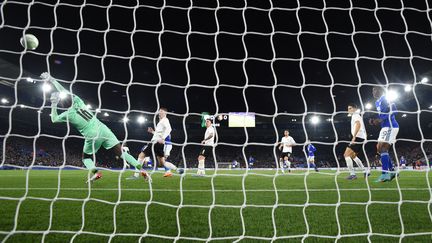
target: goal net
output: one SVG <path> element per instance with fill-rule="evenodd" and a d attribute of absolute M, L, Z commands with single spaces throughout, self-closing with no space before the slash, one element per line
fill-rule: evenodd
<path fill-rule="evenodd" d="M 0 4 L 0 138 L 1 143 L 0 180 L 0 242 L 146 242 L 239 241 L 346 242 L 429 242 L 432 236 L 432 196 L 430 167 L 432 130 L 431 69 L 432 56 L 430 3 L 426 1 L 305 1 L 252 1 L 170 1 L 67 0 L 19 1 L 4 0 Z M 90 116 L 95 116 L 108 127 L 134 158 L 151 142 L 152 135 L 148 127 L 156 128 L 160 108 L 166 108 L 172 129 L 171 136 L 172 149 L 167 160 L 186 172 L 167 177 L 156 159 L 146 160 L 145 167 L 152 177 L 152 182 L 132 178 L 134 168 L 128 168 L 122 158 L 103 148 L 93 157 L 103 177 L 93 183 L 85 183 L 91 175 L 82 162 L 84 137 L 71 122 L 51 123 L 53 86 L 38 76 L 46 71 L 67 90 L 82 99 Z M 381 114 L 377 109 L 372 89 L 381 87 L 399 126 L 399 132 L 390 149 L 377 151 L 381 123 L 371 124 Z M 352 140 L 351 119 L 347 108 L 354 105 L 366 128 L 366 140 L 356 148 L 356 155 L 366 169 L 348 170 L 344 153 Z M 211 153 L 205 154 L 205 176 L 195 176 L 206 132 L 206 118 L 210 118 L 217 134 Z M 22 47 L 19 40 L 27 34 L 33 34 L 39 41 L 39 46 L 33 50 Z M 390 181 L 376 182 L 383 172 L 393 176 Z M 317 149 L 312 156 L 307 148 L 311 143 Z M 284 136 L 291 136 L 294 141 L 281 143 Z M 58 114 L 67 110 L 59 105 Z"/>

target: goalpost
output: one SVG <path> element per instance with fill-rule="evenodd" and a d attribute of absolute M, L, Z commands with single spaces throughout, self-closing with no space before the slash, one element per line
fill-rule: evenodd
<path fill-rule="evenodd" d="M 376 239 L 394 240 L 429 239 L 432 235 L 432 195 L 429 154 L 432 141 L 430 134 L 431 84 L 421 75 L 430 75 L 430 40 L 432 20 L 428 1 L 256 1 L 89 1 L 6 1 L 1 2 L 0 44 L 0 52 L 7 59 L 0 75 L 1 104 L 1 118 L 7 126 L 1 129 L 2 149 L 1 169 L 24 169 L 22 188 L 12 185 L 0 186 L 0 204 L 12 203 L 13 212 L 0 210 L 9 216 L 0 219 L 0 242 L 8 242 L 18 235 L 29 235 L 29 240 L 47 242 L 52 234 L 66 235 L 69 242 L 80 241 L 82 236 L 101 237 L 110 242 L 130 236 L 141 242 L 154 240 L 181 241 L 231 241 L 235 242 L 292 240 L 296 241 L 323 240 L 338 241 L 347 239 L 372 242 Z M 127 119 L 155 127 L 158 109 L 166 105 L 179 106 L 178 110 L 168 113 L 168 117 L 182 126 L 174 127 L 173 150 L 179 151 L 181 161 L 195 160 L 198 154 L 188 154 L 187 146 L 202 146 L 187 130 L 200 128 L 199 122 L 194 123 L 203 112 L 213 111 L 217 114 L 238 111 L 257 114 L 257 130 L 245 128 L 236 130 L 245 143 L 225 141 L 220 133 L 215 152 L 215 170 L 204 178 L 190 177 L 187 162 L 179 167 L 187 168 L 184 175 L 174 177 L 177 181 L 162 182 L 157 179 L 147 185 L 124 184 L 124 176 L 131 172 L 106 168 L 112 174 L 101 180 L 116 188 L 91 185 L 63 188 L 65 184 L 82 183 L 68 181 L 67 168 L 82 169 L 82 164 L 68 162 L 70 139 L 82 143 L 82 136 L 76 135 L 69 124 L 64 135 L 43 133 L 50 130 L 48 89 L 41 94 L 38 90 L 41 84 L 36 75 L 47 70 L 78 95 L 90 93 L 97 105 L 91 108 L 99 119 L 116 127 L 113 131 L 122 143 L 143 145 L 148 134 L 127 124 Z M 409 172 L 423 183 L 405 182 L 404 172 L 388 184 L 374 184 L 372 179 L 365 179 L 363 184 L 350 184 L 343 179 L 346 174 L 340 147 L 349 144 L 346 106 L 351 102 L 357 102 L 365 119 L 377 116 L 371 89 L 378 86 L 399 91 L 404 100 L 398 100 L 401 134 L 397 142 L 410 144 L 408 149 L 392 146 L 396 166 L 401 155 L 411 155 L 413 146 L 427 166 L 423 171 Z M 329 151 L 335 171 L 325 170 L 318 173 L 307 170 L 296 170 L 286 175 L 279 174 L 279 155 L 274 149 L 280 141 L 284 129 L 288 129 L 299 145 L 304 146 L 309 138 L 318 147 L 316 163 L 319 159 L 319 151 Z M 57 139 L 62 150 L 62 163 L 39 168 L 56 168 L 54 186 L 35 188 L 31 176 L 37 167 L 38 141 L 42 138 Z M 25 208 L 28 200 L 49 203 L 45 228 L 26 225 Z M 75 214 L 80 216 L 75 228 L 57 228 L 57 202 L 71 202 L 80 204 Z M 248 170 L 248 146 L 257 146 L 270 153 L 273 170 Z M 218 162 L 218 145 L 240 148 L 242 159 L 246 169 L 227 171 L 233 163 Z M 10 141 L 16 138 L 30 140 L 33 156 L 24 163 L 11 159 Z M 133 214 L 143 225 L 137 230 L 125 232 L 119 216 L 126 205 L 140 210 Z M 108 210 L 110 229 L 88 228 L 98 211 L 96 207 L 88 212 L 93 202 Z M 363 147 L 366 157 L 362 162 L 370 164 L 378 134 L 375 128 L 368 128 L 368 140 Z M 40 39 L 37 50 L 24 50 L 18 42 L 21 37 L 30 32 Z M 421 227 L 412 226 L 409 207 L 422 209 Z M 164 207 L 172 220 L 162 220 L 151 213 L 154 207 Z M 362 217 L 364 225 L 350 227 L 349 213 Z M 230 234 L 220 221 L 238 219 L 232 226 L 239 232 Z M 161 194 L 178 192 L 179 199 L 173 203 L 166 200 Z M 195 219 L 189 209 L 205 211 L 205 220 Z M 16 115 L 23 111 L 36 113 L 37 119 L 25 121 L 26 115 Z M 390 205 L 394 211 L 381 212 L 384 219 L 377 220 L 374 214 Z M 0 181 L 6 182 L 15 176 L 0 170 Z M 302 230 L 289 232 L 293 217 Z M 307 152 L 295 147 L 294 156 L 305 158 Z M 173 232 L 153 232 L 167 223 Z M 75 197 L 63 193 L 80 190 L 86 193 Z M 99 199 L 100 192 L 113 193 L 109 199 Z M 206 194 L 209 198 L 203 205 L 194 203 Z M 387 216 L 392 223 L 392 229 L 385 229 Z M 35 126 L 35 134 L 29 135 L 25 129 Z M 389 200 L 380 192 L 395 192 Z M 267 141 L 255 141 L 254 137 L 272 138 Z M 332 220 L 328 220 L 324 210 L 331 211 Z M 264 227 L 254 217 L 267 220 Z M 30 194 L 39 189 L 42 196 Z M 226 217 L 228 210 L 238 210 Z M 189 229 L 189 223 L 199 230 Z"/>

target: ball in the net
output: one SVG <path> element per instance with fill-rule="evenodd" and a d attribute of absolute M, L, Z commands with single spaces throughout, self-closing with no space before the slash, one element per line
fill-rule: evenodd
<path fill-rule="evenodd" d="M 29 49 L 29 50 L 33 50 L 37 48 L 38 47 L 39 43 L 38 39 L 33 35 L 31 34 L 26 34 L 25 36 L 20 39 L 20 42 L 23 47 Z"/>

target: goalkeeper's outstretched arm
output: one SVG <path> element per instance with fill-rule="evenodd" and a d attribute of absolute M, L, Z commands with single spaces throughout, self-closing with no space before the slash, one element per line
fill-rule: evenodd
<path fill-rule="evenodd" d="M 62 122 L 66 121 L 66 112 L 64 112 L 59 115 L 58 114 L 57 109 L 57 105 L 60 100 L 59 93 L 60 92 L 55 92 L 51 94 L 51 99 L 50 97 L 51 103 L 51 120 L 53 123 Z"/>
<path fill-rule="evenodd" d="M 62 92 L 64 92 L 68 94 L 72 94 L 68 91 L 70 90 L 65 89 L 58 81 L 51 76 L 50 75 L 49 73 L 45 72 L 40 75 L 40 76 L 42 79 L 50 82 L 53 84 L 57 91 Z"/>

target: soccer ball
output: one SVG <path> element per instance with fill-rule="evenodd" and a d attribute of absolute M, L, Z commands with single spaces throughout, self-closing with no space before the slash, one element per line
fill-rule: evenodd
<path fill-rule="evenodd" d="M 25 36 L 20 39 L 20 42 L 23 47 L 29 49 L 29 50 L 33 50 L 37 48 L 38 47 L 39 43 L 38 39 L 33 35 L 31 34 L 26 34 Z"/>

